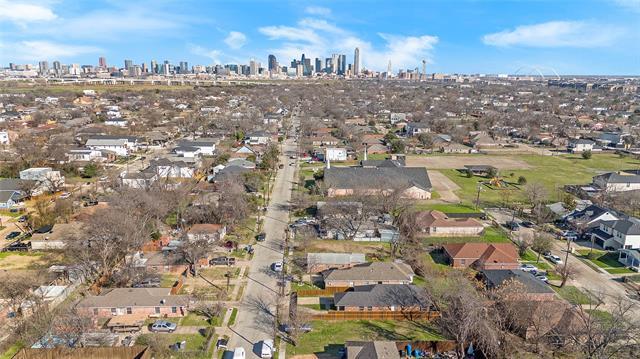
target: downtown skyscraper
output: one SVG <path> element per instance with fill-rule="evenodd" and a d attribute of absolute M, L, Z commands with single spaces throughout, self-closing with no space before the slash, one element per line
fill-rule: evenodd
<path fill-rule="evenodd" d="M 354 51 L 353 73 L 355 76 L 359 75 L 360 71 L 360 51 L 358 47 L 356 47 Z"/>

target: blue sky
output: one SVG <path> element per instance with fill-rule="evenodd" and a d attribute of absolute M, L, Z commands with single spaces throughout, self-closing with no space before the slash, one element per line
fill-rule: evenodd
<path fill-rule="evenodd" d="M 330 57 L 332 53 L 346 53 L 349 62 L 353 62 L 353 50 L 357 45 L 361 50 L 362 67 L 385 71 L 390 59 L 394 72 L 401 68 L 415 68 L 426 58 L 429 72 L 462 73 L 519 73 L 532 73 L 535 68 L 547 74 L 553 69 L 562 74 L 640 74 L 640 0 L 506 1 L 401 1 L 326 1 L 322 2 L 247 0 L 226 1 L 164 0 L 140 1 L 102 0 L 54 0 L 48 1 L 0 0 L 0 65 L 6 66 L 9 62 L 36 63 L 40 60 L 59 60 L 64 63 L 97 64 L 98 56 L 105 56 L 109 64 L 122 67 L 124 58 L 131 59 L 136 63 L 169 60 L 173 63 L 185 60 L 191 64 L 246 63 L 253 57 L 266 65 L 268 54 L 274 53 L 281 64 L 288 64 L 294 56 L 298 59 L 303 52 L 309 57 Z"/>

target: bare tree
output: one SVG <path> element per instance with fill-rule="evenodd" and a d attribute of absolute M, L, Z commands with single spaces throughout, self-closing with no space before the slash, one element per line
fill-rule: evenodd
<path fill-rule="evenodd" d="M 537 252 L 537 257 L 536 262 L 539 262 L 541 254 L 542 254 L 551 250 L 553 243 L 553 238 L 550 234 L 542 232 L 537 232 L 534 236 L 533 241 L 531 247 L 533 250 Z"/>

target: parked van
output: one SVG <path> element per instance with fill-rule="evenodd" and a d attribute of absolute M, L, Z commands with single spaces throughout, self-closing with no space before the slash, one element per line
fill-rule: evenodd
<path fill-rule="evenodd" d="M 245 359 L 245 352 L 244 348 L 240 347 L 237 348 L 236 347 L 233 353 L 233 359 Z"/>
<path fill-rule="evenodd" d="M 266 339 L 262 341 L 261 354 L 261 358 L 272 358 L 274 350 L 274 344 L 273 340 L 269 339 Z"/>

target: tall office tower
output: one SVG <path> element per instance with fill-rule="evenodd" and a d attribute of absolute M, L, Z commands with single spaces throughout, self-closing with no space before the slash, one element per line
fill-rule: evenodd
<path fill-rule="evenodd" d="M 297 67 L 296 68 L 296 76 L 300 77 L 303 76 L 304 76 L 304 67 L 302 63 L 298 63 Z"/>
<path fill-rule="evenodd" d="M 331 69 L 331 63 L 332 59 L 330 58 L 325 58 L 325 65 L 324 69 L 326 73 L 330 73 Z"/>
<path fill-rule="evenodd" d="M 337 54 L 332 54 L 331 63 L 331 73 L 336 74 L 338 70 L 338 59 L 339 55 Z"/>
<path fill-rule="evenodd" d="M 311 58 L 305 58 L 304 62 L 303 60 L 304 76 L 311 76 L 312 72 Z"/>
<path fill-rule="evenodd" d="M 182 74 L 186 74 L 190 73 L 189 69 L 188 62 L 184 61 L 181 61 L 180 64 L 180 73 Z"/>
<path fill-rule="evenodd" d="M 40 61 L 39 64 L 39 72 L 41 75 L 45 75 L 47 74 L 49 69 L 48 62 L 46 61 Z"/>
<path fill-rule="evenodd" d="M 253 59 L 250 60 L 249 69 L 249 75 L 251 76 L 255 76 L 259 74 L 258 71 L 260 64 Z"/>
<path fill-rule="evenodd" d="M 16 65 L 13 63 L 9 63 L 9 69 L 13 71 L 14 70 L 16 69 Z"/>
<path fill-rule="evenodd" d="M 421 79 L 427 80 L 426 79 L 426 61 L 424 58 L 422 61 L 422 72 Z"/>
<path fill-rule="evenodd" d="M 278 64 L 277 61 L 276 56 L 272 54 L 268 55 L 268 70 L 272 73 L 278 72 L 277 71 Z"/>
<path fill-rule="evenodd" d="M 354 76 L 358 76 L 360 73 L 360 51 L 358 47 L 356 47 L 354 53 L 353 73 Z"/>
<path fill-rule="evenodd" d="M 131 60 L 124 60 L 124 68 L 127 69 L 128 69 L 133 66 L 133 61 Z"/>
<path fill-rule="evenodd" d="M 158 73 L 157 62 L 156 60 L 151 60 L 150 65 L 150 69 L 151 73 Z"/>
<path fill-rule="evenodd" d="M 171 72 L 170 65 L 166 60 L 162 65 L 162 69 L 161 73 L 165 75 L 170 75 Z"/>
<path fill-rule="evenodd" d="M 60 75 L 62 71 L 61 63 L 58 61 L 54 61 L 53 64 L 53 68 L 55 75 Z"/>
<path fill-rule="evenodd" d="M 339 55 L 338 60 L 338 74 L 343 75 L 347 74 L 346 73 L 346 55 L 342 54 L 343 55 Z"/>
<path fill-rule="evenodd" d="M 320 58 L 316 58 L 315 61 L 315 72 L 318 73 L 322 72 L 322 60 Z"/>
<path fill-rule="evenodd" d="M 392 73 L 392 64 L 390 59 L 388 63 L 387 74 L 387 78 L 390 78 L 392 74 L 391 71 Z"/>
<path fill-rule="evenodd" d="M 98 66 L 101 68 L 107 68 L 107 62 L 105 57 L 99 57 L 99 62 Z"/>
<path fill-rule="evenodd" d="M 141 71 L 142 73 L 146 73 L 150 72 L 148 70 L 147 64 L 143 62 L 141 66 Z"/>

